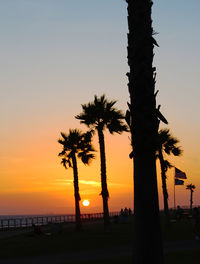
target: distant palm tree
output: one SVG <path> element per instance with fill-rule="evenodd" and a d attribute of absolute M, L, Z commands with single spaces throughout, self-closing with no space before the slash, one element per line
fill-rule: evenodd
<path fill-rule="evenodd" d="M 77 129 L 70 129 L 68 134 L 66 134 L 62 132 L 61 133 L 62 138 L 58 140 L 58 144 L 59 143 L 63 146 L 63 150 L 59 154 L 60 157 L 63 157 L 61 163 L 65 168 L 65 169 L 69 168 L 73 168 L 74 180 L 74 187 L 75 205 L 76 227 L 76 228 L 79 232 L 82 228 L 80 209 L 79 201 L 81 200 L 79 192 L 78 170 L 77 165 L 77 158 L 80 158 L 83 163 L 85 164 L 89 164 L 90 160 L 94 158 L 94 154 L 91 152 L 94 152 L 94 149 L 91 143 L 91 138 L 92 136 L 90 132 L 84 133 Z"/>
<path fill-rule="evenodd" d="M 168 207 L 168 194 L 166 182 L 166 174 L 167 170 L 173 166 L 170 162 L 165 159 L 164 158 L 163 153 L 165 153 L 168 155 L 181 156 L 182 152 L 181 148 L 177 146 L 177 143 L 179 143 L 179 140 L 175 138 L 170 134 L 170 130 L 168 129 L 161 129 L 158 134 L 158 146 L 156 155 L 160 162 L 161 170 L 162 186 L 163 190 L 164 208 L 165 215 L 166 219 L 166 223 L 169 227 L 170 223 L 170 219 Z"/>
<path fill-rule="evenodd" d="M 196 188 L 196 186 L 192 184 L 190 184 L 185 187 L 187 188 L 185 189 L 190 190 L 191 194 L 190 195 L 190 211 L 192 212 L 193 197 L 193 193 L 195 188 Z"/>
<path fill-rule="evenodd" d="M 98 135 L 99 142 L 100 148 L 101 173 L 101 185 L 102 189 L 101 193 L 103 201 L 104 223 L 104 229 L 107 230 L 110 224 L 109 215 L 108 200 L 109 194 L 107 186 L 106 163 L 105 151 L 104 130 L 107 128 L 112 135 L 115 132 L 120 134 L 124 131 L 127 131 L 127 126 L 123 123 L 124 119 L 124 115 L 121 111 L 114 108 L 116 101 L 109 101 L 105 98 L 105 94 L 98 98 L 95 94 L 94 101 L 87 104 L 83 104 L 82 107 L 83 112 L 75 117 L 80 120 L 80 122 L 86 125 L 91 129 L 97 131 Z"/>

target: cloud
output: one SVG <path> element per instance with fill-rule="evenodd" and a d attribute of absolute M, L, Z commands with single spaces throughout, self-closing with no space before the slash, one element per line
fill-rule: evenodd
<path fill-rule="evenodd" d="M 93 181 L 79 180 L 79 183 L 82 184 L 96 186 L 98 187 L 101 186 L 101 182 Z M 73 183 L 73 180 L 69 179 L 56 179 L 56 183 L 57 182 L 61 184 L 69 184 Z"/>
<path fill-rule="evenodd" d="M 101 187 L 101 182 L 95 181 L 79 180 L 79 182 L 80 184 L 89 185 L 97 187 Z M 57 182 L 61 184 L 69 184 L 73 183 L 73 180 L 69 179 L 56 179 Z M 111 186 L 125 186 L 122 184 L 114 183 L 110 183 L 109 181 L 108 185 Z"/>
<path fill-rule="evenodd" d="M 71 180 L 57 179 L 56 180 L 56 184 L 59 184 L 72 185 L 70 184 L 74 182 Z"/>
<path fill-rule="evenodd" d="M 80 180 L 79 182 L 82 184 L 96 186 L 96 187 L 100 187 L 101 186 L 101 182 L 93 181 Z"/>

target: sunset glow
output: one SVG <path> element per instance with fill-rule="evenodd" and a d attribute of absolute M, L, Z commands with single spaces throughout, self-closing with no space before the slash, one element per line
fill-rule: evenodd
<path fill-rule="evenodd" d="M 128 81 L 126 74 L 129 70 L 127 62 L 127 13 L 125 1 L 48 1 L 29 1 L 20 0 L 16 1 L 0 1 L 1 38 L 2 40 L 0 52 L 1 60 L 1 81 L 0 116 L 1 123 L 0 138 L 0 215 L 21 214 L 74 214 L 74 180 L 72 167 L 66 170 L 60 163 L 59 153 L 62 147 L 57 142 L 61 131 L 66 132 L 71 128 L 77 128 L 85 132 L 88 128 L 73 117 L 81 112 L 81 104 L 85 104 L 92 100 L 95 94 L 100 95 L 105 94 L 108 99 L 117 101 L 116 107 L 126 113 L 130 99 L 127 85 Z M 199 139 L 200 129 L 200 91 L 198 87 L 200 82 L 199 65 L 200 57 L 199 53 L 200 39 L 199 29 L 200 19 L 200 1 L 186 1 L 170 0 L 168 1 L 154 1 L 153 10 L 153 24 L 155 32 L 160 32 L 155 37 L 160 47 L 155 47 L 154 65 L 157 71 L 156 88 L 159 92 L 156 99 L 162 113 L 168 121 L 171 133 L 180 140 L 180 145 L 183 150 L 183 155 L 179 157 L 165 157 L 175 166 L 186 173 L 187 179 L 184 186 L 176 186 L 176 203 L 180 205 L 189 205 L 189 193 L 185 188 L 190 182 L 196 186 L 194 193 L 194 205 L 200 204 L 200 143 Z M 109 212 L 118 211 L 125 207 L 133 209 L 133 160 L 128 157 L 131 152 L 131 141 L 129 133 L 117 134 L 112 135 L 105 131 L 106 172 L 109 195 Z M 96 150 L 95 158 L 87 167 L 77 158 L 81 211 L 103 212 L 101 189 L 100 158 L 97 132 L 92 139 Z M 174 168 L 167 170 L 167 187 L 169 195 L 169 208 L 173 207 L 174 195 Z M 158 162 L 157 173 L 160 207 L 163 208 L 163 198 L 160 168 Z M 181 12 L 177 12 L 181 4 Z"/>

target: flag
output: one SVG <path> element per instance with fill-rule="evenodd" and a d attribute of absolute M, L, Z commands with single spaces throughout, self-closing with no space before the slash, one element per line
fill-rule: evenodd
<path fill-rule="evenodd" d="M 175 185 L 184 185 L 184 181 L 182 180 L 178 180 L 180 179 L 175 178 Z"/>
<path fill-rule="evenodd" d="M 187 179 L 186 174 L 180 170 L 175 167 L 175 178 L 180 179 Z"/>

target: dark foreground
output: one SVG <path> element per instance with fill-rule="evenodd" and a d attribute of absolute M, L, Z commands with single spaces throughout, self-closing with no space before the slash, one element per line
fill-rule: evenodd
<path fill-rule="evenodd" d="M 110 233 L 103 233 L 103 223 L 85 223 L 83 232 L 79 233 L 75 232 L 73 225 L 63 225 L 62 229 L 55 226 L 47 226 L 42 228 L 43 234 L 38 235 L 34 234 L 33 230 L 11 231 L 4 231 L 0 233 L 0 264 L 26 264 L 24 263 L 35 264 L 46 263 L 53 264 L 79 263 L 90 264 L 100 263 L 104 264 L 131 263 L 132 247 L 132 240 L 133 236 L 131 218 L 127 220 L 112 224 Z M 200 258 L 200 241 L 194 240 L 192 221 L 188 220 L 172 223 L 171 228 L 163 228 L 165 259 L 165 264 L 182 263 L 198 263 Z"/>

